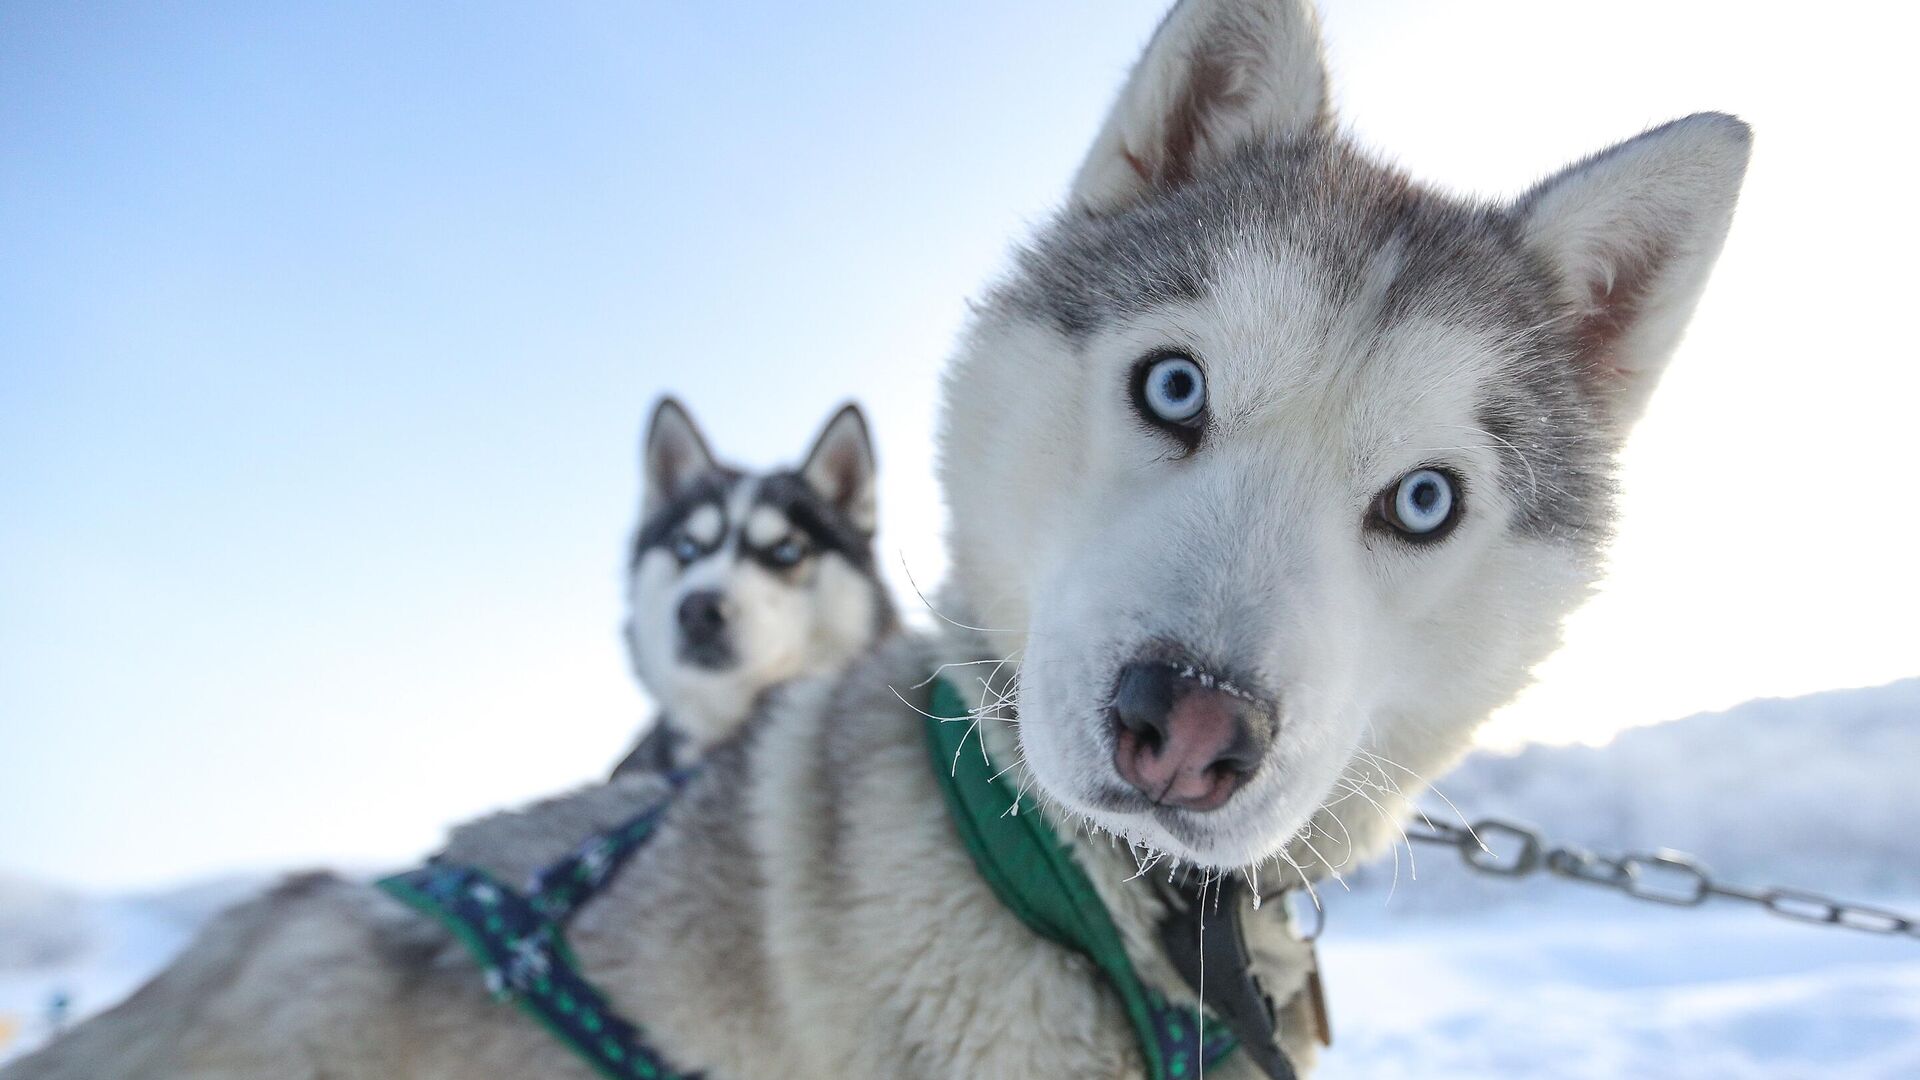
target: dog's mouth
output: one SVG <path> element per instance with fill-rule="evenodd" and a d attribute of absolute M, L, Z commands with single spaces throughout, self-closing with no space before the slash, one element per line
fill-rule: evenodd
<path fill-rule="evenodd" d="M 691 667 L 709 672 L 723 672 L 735 666 L 738 658 L 730 642 L 724 640 L 682 641 L 678 650 L 678 657 L 681 662 Z"/>
<path fill-rule="evenodd" d="M 1091 809 L 1107 815 L 1149 818 L 1187 843 L 1202 843 L 1207 835 L 1207 820 L 1199 812 L 1153 800 L 1132 787 L 1120 784 L 1104 783 L 1096 786 L 1087 794 L 1085 801 Z"/>
<path fill-rule="evenodd" d="M 1155 645 L 1129 651 L 1133 658 L 1093 676 L 1106 690 L 1096 700 L 1076 702 L 1068 686 L 1042 676 L 1022 688 L 1035 714 L 1023 717 L 1019 734 L 1036 780 L 1069 812 L 1081 814 L 1100 829 L 1198 865 L 1235 865 L 1265 857 L 1276 822 L 1292 801 L 1272 778 L 1282 765 L 1278 743 L 1282 712 L 1279 695 L 1230 665 L 1200 661 L 1188 650 Z"/>
<path fill-rule="evenodd" d="M 1150 849 L 1173 852 L 1181 861 L 1195 865 L 1236 865 L 1258 860 L 1266 853 L 1222 854 L 1221 847 L 1228 814 L 1236 818 L 1248 805 L 1245 798 L 1224 800 L 1221 806 L 1211 810 L 1195 810 L 1155 801 L 1128 785 L 1111 782 L 1094 783 L 1077 801 L 1091 820 L 1105 830 Z"/>

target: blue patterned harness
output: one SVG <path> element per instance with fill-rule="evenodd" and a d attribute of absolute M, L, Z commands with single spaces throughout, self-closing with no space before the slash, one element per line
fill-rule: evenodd
<path fill-rule="evenodd" d="M 536 873 L 524 891 L 514 891 L 480 869 L 436 862 L 376 882 L 383 891 L 441 923 L 467 946 L 483 968 L 487 986 L 497 1001 L 513 1001 L 603 1076 L 619 1080 L 698 1080 L 698 1074 L 678 1072 L 647 1044 L 639 1028 L 619 1015 L 598 988 L 585 978 L 564 934 L 567 921 L 650 839 L 674 797 L 692 775 L 692 769 L 665 774 L 671 790 L 624 824 L 592 838 L 565 858 Z"/>

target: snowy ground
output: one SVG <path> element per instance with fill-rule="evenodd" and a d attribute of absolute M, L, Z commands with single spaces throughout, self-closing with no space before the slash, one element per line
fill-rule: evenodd
<path fill-rule="evenodd" d="M 1327 1078 L 1629 1077 L 1920 1078 L 1920 940 L 1904 941 L 1792 924 L 1739 908 L 1662 909 L 1602 895 L 1568 895 L 1577 885 L 1543 882 L 1519 887 L 1541 891 L 1538 902 L 1479 915 L 1384 917 L 1357 899 L 1329 898 L 1330 921 L 1321 949 L 1335 1041 L 1318 1075 Z"/>
<path fill-rule="evenodd" d="M 254 892 L 261 883 L 250 879 L 218 880 L 160 894 L 88 897 L 0 876 L 0 1064 L 42 1041 L 50 1031 L 49 1006 L 57 994 L 70 1000 L 70 1017 L 77 1018 L 109 1006 L 135 989 L 184 946 L 207 917 Z"/>
<path fill-rule="evenodd" d="M 1321 949 L 1336 1043 L 1323 1060 L 1323 1077 L 1509 1077 L 1920 1078 L 1920 938 L 1893 938 L 1789 922 L 1728 900 L 1684 910 L 1631 900 L 1608 891 L 1538 875 L 1514 882 L 1472 874 L 1448 850 L 1421 846 L 1417 883 L 1403 876 L 1388 898 L 1392 875 L 1376 864 L 1351 891 L 1322 890 L 1329 917 Z M 1920 915 L 1920 788 L 1911 781 L 1920 760 L 1920 679 L 1884 687 L 1748 703 L 1734 710 L 1626 732 L 1601 749 L 1532 747 L 1514 756 L 1476 755 L 1440 784 L 1470 818 L 1503 817 L 1538 828 L 1552 838 L 1606 853 L 1676 848 L 1698 854 L 1719 880 L 1750 886 L 1789 885 Z"/>
<path fill-rule="evenodd" d="M 1321 949 L 1335 1040 L 1317 1075 L 1327 1078 L 1488 1077 L 1920 1078 L 1920 938 L 1890 938 L 1787 922 L 1727 901 L 1692 910 L 1662 907 L 1542 876 L 1512 882 L 1471 875 L 1445 850 L 1421 847 L 1418 882 L 1402 877 L 1388 899 L 1389 872 L 1379 866 L 1324 896 L 1329 918 Z M 1920 679 L 1886 687 L 1748 704 L 1736 710 L 1628 732 L 1603 749 L 1535 747 L 1513 757 L 1477 756 L 1441 784 L 1467 814 L 1520 818 L 1559 838 L 1607 851 L 1681 847 L 1704 857 L 1719 877 L 1744 884 L 1793 884 L 1909 912 L 1920 910 L 1920 791 L 1909 779 L 1920 758 Z M 45 1004 L 57 990 L 71 996 L 76 1016 L 101 1008 L 124 995 L 182 946 L 205 915 L 252 887 L 248 882 L 224 882 L 159 896 L 84 898 L 0 878 L 0 1062 L 45 1037 Z"/>

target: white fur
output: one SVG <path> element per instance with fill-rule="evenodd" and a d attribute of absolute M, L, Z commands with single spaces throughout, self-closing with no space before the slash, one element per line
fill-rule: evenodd
<path fill-rule="evenodd" d="M 725 526 L 725 517 L 718 506 L 708 505 L 696 509 L 689 517 L 686 524 L 686 533 L 702 545 L 714 545 L 721 539 Z"/>
<path fill-rule="evenodd" d="M 760 506 L 749 513 L 744 532 L 747 539 L 750 543 L 762 548 L 770 548 L 793 533 L 791 525 L 782 514 L 770 508 Z"/>

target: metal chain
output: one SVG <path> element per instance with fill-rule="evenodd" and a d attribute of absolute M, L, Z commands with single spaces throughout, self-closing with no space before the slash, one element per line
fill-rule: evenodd
<path fill-rule="evenodd" d="M 1745 901 L 1781 917 L 1804 922 L 1920 939 L 1920 917 L 1842 902 L 1808 891 L 1778 887 L 1750 889 L 1714 881 L 1706 868 L 1690 855 L 1666 849 L 1608 857 L 1574 846 L 1552 846 L 1539 832 L 1513 822 L 1489 818 L 1464 827 L 1424 818 L 1405 829 L 1408 840 L 1456 848 L 1468 867 L 1484 874 L 1518 879 L 1542 870 L 1561 878 L 1616 889 L 1634 898 L 1681 907 L 1698 907 L 1714 896 Z"/>

